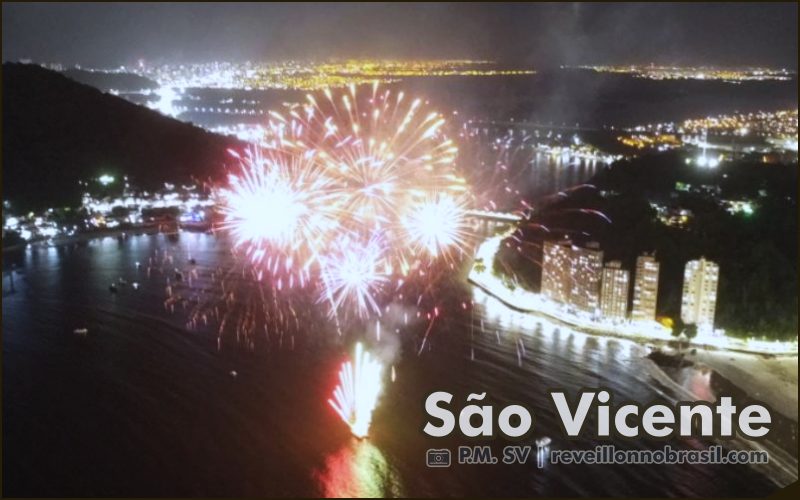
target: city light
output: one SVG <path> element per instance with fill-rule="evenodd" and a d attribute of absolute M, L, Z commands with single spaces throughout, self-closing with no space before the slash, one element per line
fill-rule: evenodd
<path fill-rule="evenodd" d="M 732 83 L 740 83 L 746 81 L 767 81 L 772 80 L 783 81 L 791 79 L 794 73 L 785 69 L 752 68 L 736 69 L 713 68 L 707 67 L 687 67 L 650 65 L 605 66 L 601 65 L 591 66 L 578 66 L 577 68 L 589 70 L 601 73 L 611 73 L 632 75 L 636 77 L 657 80 L 714 80 Z"/>
<path fill-rule="evenodd" d="M 662 150 L 685 146 L 693 146 L 705 149 L 711 148 L 735 152 L 730 140 L 745 141 L 753 149 L 764 152 L 769 151 L 797 151 L 796 145 L 798 130 L 798 109 L 793 110 L 763 111 L 712 116 L 688 119 L 681 122 L 669 122 L 641 125 L 628 129 L 628 135 L 622 135 L 617 138 L 624 145 L 638 149 L 654 148 Z M 711 160 L 698 158 L 698 164 L 702 163 L 708 166 Z"/>
<path fill-rule="evenodd" d="M 115 182 L 115 178 L 114 177 L 110 175 L 104 174 L 99 177 L 98 180 L 102 185 L 107 186 Z"/>
<path fill-rule="evenodd" d="M 248 62 L 242 63 L 224 62 L 172 65 L 143 65 L 130 70 L 157 81 L 164 89 L 197 87 L 231 89 L 274 89 L 311 91 L 344 88 L 354 85 L 397 82 L 409 77 L 429 77 L 468 76 L 477 77 L 531 75 L 536 71 L 524 68 L 506 68 L 490 61 L 454 60 L 390 60 L 353 59 L 317 62 L 313 61 L 288 61 L 265 63 Z"/>
<path fill-rule="evenodd" d="M 718 167 L 720 162 L 719 157 L 707 156 L 706 154 L 702 154 L 695 158 L 695 162 L 699 167 L 712 169 Z"/>

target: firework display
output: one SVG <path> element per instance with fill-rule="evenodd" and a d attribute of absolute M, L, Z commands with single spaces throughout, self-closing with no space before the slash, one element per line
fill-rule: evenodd
<path fill-rule="evenodd" d="M 164 2 L 100 2 L 3 2 L 2 303 L 2 494 L 11 498 L 150 497 L 313 498 L 768 497 L 798 486 L 798 411 L 797 224 L 798 130 L 797 6 L 787 2 L 611 3 L 416 3 Z"/>
<path fill-rule="evenodd" d="M 240 171 L 229 176 L 229 185 L 217 192 L 225 219 L 223 225 L 234 237 L 236 246 L 253 265 L 279 279 L 304 285 L 318 277 L 323 287 L 319 297 L 331 305 L 334 313 L 344 304 L 352 304 L 358 317 L 381 312 L 373 294 L 391 279 L 401 283 L 439 258 L 452 258 L 464 245 L 468 235 L 465 220 L 469 194 L 466 182 L 455 170 L 457 147 L 444 133 L 445 120 L 440 114 L 426 109 L 425 102 L 374 85 L 363 91 L 351 86 L 348 92 L 308 95 L 306 104 L 291 108 L 287 115 L 271 112 L 266 135 L 260 146 L 242 155 L 234 153 L 241 161 Z"/>
<path fill-rule="evenodd" d="M 382 388 L 381 377 L 383 368 L 381 364 L 364 351 L 361 343 L 356 343 L 353 361 L 344 362 L 339 372 L 339 385 L 334 389 L 333 398 L 328 401 L 345 423 L 349 425 L 352 433 L 357 437 L 362 438 L 367 436 L 372 418 L 372 414 L 375 407 Z"/>

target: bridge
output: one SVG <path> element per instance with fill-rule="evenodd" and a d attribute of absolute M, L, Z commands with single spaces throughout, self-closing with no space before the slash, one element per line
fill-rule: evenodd
<path fill-rule="evenodd" d="M 467 220 L 472 221 L 472 230 L 476 233 L 482 233 L 486 235 L 490 235 L 496 233 L 499 228 L 507 227 L 515 224 L 523 220 L 522 216 L 517 214 L 501 212 L 496 212 L 481 210 L 469 210 L 465 213 Z"/>
<path fill-rule="evenodd" d="M 485 121 L 477 120 L 470 123 L 477 127 L 489 127 L 493 126 L 499 128 L 501 127 L 512 128 L 540 129 L 558 131 L 587 132 L 600 132 L 607 129 L 597 127 L 587 126 L 582 126 L 579 124 L 572 125 L 536 122 L 528 121 Z"/>
<path fill-rule="evenodd" d="M 502 212 L 496 212 L 481 210 L 466 210 L 466 217 L 471 218 L 495 221 L 499 222 L 514 223 L 522 221 L 522 216 L 517 214 Z"/>

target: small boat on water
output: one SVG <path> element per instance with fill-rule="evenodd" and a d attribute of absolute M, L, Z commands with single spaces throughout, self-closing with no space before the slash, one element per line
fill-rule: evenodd
<path fill-rule="evenodd" d="M 86 328 L 77 328 L 73 330 L 74 335 L 85 336 L 88 334 L 88 329 Z"/>

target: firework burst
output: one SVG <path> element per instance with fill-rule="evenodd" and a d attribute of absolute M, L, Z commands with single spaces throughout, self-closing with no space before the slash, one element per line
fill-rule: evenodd
<path fill-rule="evenodd" d="M 447 195 L 440 196 L 436 195 L 425 202 L 416 205 L 410 210 L 405 223 L 405 227 L 412 242 L 426 251 L 428 255 L 434 258 L 444 255 L 450 251 L 460 249 L 468 235 L 465 219 L 465 213 L 464 202 Z"/>
<path fill-rule="evenodd" d="M 236 246 L 244 249 L 246 254 L 254 264 L 267 263 L 266 268 L 274 273 L 293 270 L 295 262 L 299 262 L 302 269 L 314 262 L 323 248 L 330 232 L 335 230 L 338 223 L 330 209 L 335 200 L 330 191 L 331 182 L 316 165 L 314 151 L 303 151 L 296 155 L 280 149 L 250 150 L 242 161 L 240 174 L 229 176 L 229 187 L 219 191 L 224 219 L 223 228 L 229 229 L 234 238 Z"/>
<path fill-rule="evenodd" d="M 374 86 L 367 90 L 309 95 L 306 103 L 292 108 L 285 114 L 271 113 L 266 136 L 258 148 L 241 159 L 241 172 L 230 176 L 228 187 L 219 191 L 225 224 L 250 262 L 280 279 L 282 274 L 299 275 L 299 282 L 310 283 L 313 274 L 320 277 L 324 296 L 335 309 L 351 303 L 360 316 L 380 311 L 374 295 L 393 275 L 405 280 L 414 269 L 420 269 L 440 257 L 450 258 L 465 242 L 465 207 L 468 199 L 466 181 L 455 173 L 456 145 L 442 132 L 446 121 L 440 114 L 427 110 L 426 102 Z"/>
<path fill-rule="evenodd" d="M 367 316 L 371 311 L 380 316 L 380 308 L 374 296 L 387 281 L 388 270 L 380 267 L 385 264 L 377 235 L 364 245 L 349 241 L 345 241 L 338 252 L 323 261 L 322 271 L 323 289 L 321 300 L 328 300 L 332 305 L 332 314 L 339 310 L 343 304 L 349 302 L 354 308 L 359 317 Z"/>

